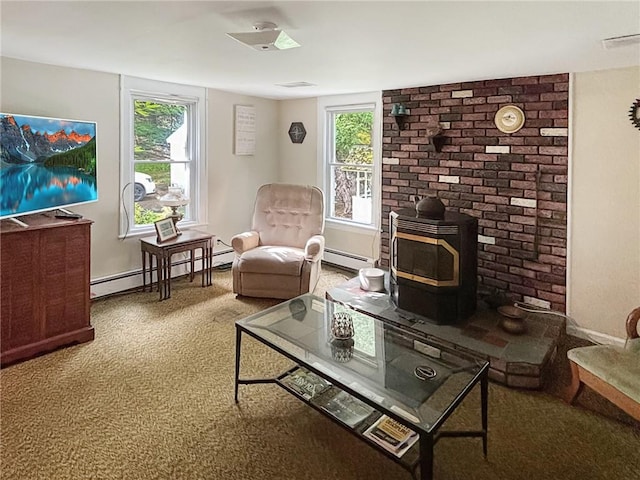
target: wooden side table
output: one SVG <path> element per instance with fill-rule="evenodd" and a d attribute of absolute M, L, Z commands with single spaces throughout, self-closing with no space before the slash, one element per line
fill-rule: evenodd
<path fill-rule="evenodd" d="M 213 235 L 208 233 L 189 229 L 176 238 L 163 242 L 159 242 L 156 236 L 147 237 L 140 239 L 141 245 L 143 281 L 143 291 L 146 291 L 147 283 L 147 271 L 149 275 L 149 289 L 153 290 L 153 260 L 155 256 L 156 262 L 157 282 L 160 302 L 171 297 L 171 273 L 172 263 L 171 258 L 174 253 L 189 252 L 190 266 L 190 281 L 193 281 L 194 275 L 195 253 L 197 249 L 202 249 L 202 287 L 212 286 L 213 246 Z M 147 269 L 147 256 L 149 260 L 149 268 Z"/>

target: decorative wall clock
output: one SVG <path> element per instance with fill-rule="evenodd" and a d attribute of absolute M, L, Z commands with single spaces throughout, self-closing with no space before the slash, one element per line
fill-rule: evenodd
<path fill-rule="evenodd" d="M 632 123 L 633 123 L 636 128 L 640 129 L 640 99 L 636 99 L 636 100 L 629 111 L 629 116 Z"/>
<path fill-rule="evenodd" d="M 500 131 L 506 133 L 514 133 L 521 129 L 525 122 L 525 116 L 523 111 L 518 107 L 514 105 L 508 105 L 499 109 L 494 118 L 494 122 Z"/>
<path fill-rule="evenodd" d="M 293 122 L 290 127 L 288 133 L 292 143 L 303 143 L 305 137 L 307 132 L 302 122 Z"/>

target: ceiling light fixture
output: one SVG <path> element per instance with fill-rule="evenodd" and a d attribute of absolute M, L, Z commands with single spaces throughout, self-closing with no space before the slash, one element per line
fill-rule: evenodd
<path fill-rule="evenodd" d="M 602 40 L 603 48 L 607 49 L 640 44 L 640 34 L 632 34 L 634 35 L 629 35 L 614 37 L 609 38 Z"/>
<path fill-rule="evenodd" d="M 228 36 L 250 47 L 259 51 L 265 51 L 282 50 L 299 47 L 301 46 L 295 41 L 285 32 L 279 29 L 275 23 L 269 22 L 256 22 L 253 27 L 255 31 L 253 32 L 227 33 Z"/>

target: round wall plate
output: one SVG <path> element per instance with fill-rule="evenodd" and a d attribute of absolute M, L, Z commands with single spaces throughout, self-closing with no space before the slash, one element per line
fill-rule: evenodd
<path fill-rule="evenodd" d="M 494 122 L 500 131 L 506 133 L 514 133 L 521 129 L 525 122 L 525 116 L 523 111 L 518 107 L 514 105 L 508 105 L 499 109 L 494 118 Z"/>
<path fill-rule="evenodd" d="M 631 108 L 629 112 L 629 118 L 636 128 L 640 129 L 640 99 L 636 99 L 635 103 L 631 106 Z"/>

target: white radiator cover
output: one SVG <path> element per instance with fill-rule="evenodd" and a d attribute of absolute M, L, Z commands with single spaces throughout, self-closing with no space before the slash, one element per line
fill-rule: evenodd
<path fill-rule="evenodd" d="M 368 268 L 375 267 L 375 261 L 372 259 L 349 253 L 327 248 L 325 248 L 323 259 L 324 262 L 354 270 L 358 270 L 361 268 Z"/>

